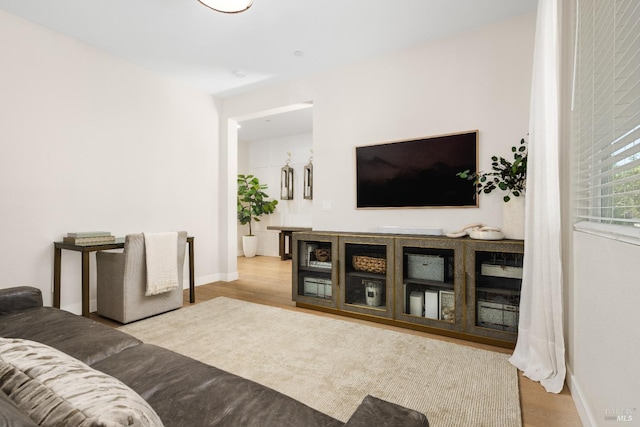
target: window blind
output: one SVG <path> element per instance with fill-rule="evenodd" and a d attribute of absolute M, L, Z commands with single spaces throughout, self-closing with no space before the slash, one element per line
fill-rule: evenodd
<path fill-rule="evenodd" d="M 603 224 L 624 225 L 634 231 L 633 224 L 640 225 L 640 0 L 579 0 L 576 16 L 576 33 L 573 107 L 571 123 L 575 162 L 574 190 L 575 216 L 576 222 L 586 221 Z"/>

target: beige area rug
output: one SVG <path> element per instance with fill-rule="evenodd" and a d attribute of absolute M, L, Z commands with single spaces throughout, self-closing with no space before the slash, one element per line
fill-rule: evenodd
<path fill-rule="evenodd" d="M 149 319 L 140 321 L 120 328 L 146 342 L 161 346 L 273 388 L 339 420 L 346 421 L 367 394 L 426 413 L 432 427 L 451 426 L 521 426 L 517 370 L 507 362 L 507 355 L 340 320 L 220 297 L 215 299 Z"/>

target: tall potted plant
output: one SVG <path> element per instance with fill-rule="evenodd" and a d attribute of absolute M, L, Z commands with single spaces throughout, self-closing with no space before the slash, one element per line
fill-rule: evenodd
<path fill-rule="evenodd" d="M 503 197 L 503 232 L 506 238 L 524 239 L 524 195 L 526 187 L 527 161 L 528 151 L 525 139 L 521 139 L 519 146 L 512 147 L 513 161 L 497 156 L 492 156 L 492 171 L 472 173 L 466 170 L 457 174 L 461 178 L 475 181 L 477 194 L 483 193 L 488 194 L 498 189 L 507 192 Z"/>
<path fill-rule="evenodd" d="M 243 250 L 246 257 L 251 257 L 255 256 L 257 249 L 257 237 L 253 234 L 252 221 L 260 221 L 261 216 L 273 213 L 277 204 L 277 200 L 268 200 L 269 196 L 265 192 L 268 187 L 264 184 L 260 184 L 259 179 L 252 175 L 239 174 L 237 178 L 238 189 L 237 198 L 237 215 L 238 219 L 242 225 L 249 224 L 249 234 L 243 236 Z"/>

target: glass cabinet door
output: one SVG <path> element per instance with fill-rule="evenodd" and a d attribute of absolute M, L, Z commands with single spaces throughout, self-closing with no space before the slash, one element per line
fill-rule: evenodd
<path fill-rule="evenodd" d="M 461 241 L 440 239 L 407 238 L 396 240 L 396 319 L 404 321 L 446 329 L 460 331 L 463 327 L 463 309 L 462 292 L 464 271 L 463 260 L 463 249 Z"/>
<path fill-rule="evenodd" d="M 340 237 L 340 251 L 342 260 L 341 279 L 341 306 L 343 310 L 364 314 L 391 318 L 393 314 L 393 295 L 392 291 L 393 285 L 393 264 L 386 261 L 392 258 L 393 245 L 392 239 L 381 237 L 355 237 Z"/>
<path fill-rule="evenodd" d="M 337 236 L 305 233 L 293 233 L 293 257 L 297 262 L 292 263 L 292 280 L 293 288 L 292 293 L 294 301 L 330 307 L 337 308 L 337 278 L 338 240 Z"/>
<path fill-rule="evenodd" d="M 490 246 L 481 242 L 475 242 L 469 245 L 470 253 L 467 260 L 467 268 L 470 275 L 470 285 L 468 289 L 468 300 L 467 329 L 475 334 L 512 342 L 516 340 L 518 330 L 520 297 L 522 280 L 523 264 L 523 244 L 505 241 L 501 244 L 494 242 Z"/>

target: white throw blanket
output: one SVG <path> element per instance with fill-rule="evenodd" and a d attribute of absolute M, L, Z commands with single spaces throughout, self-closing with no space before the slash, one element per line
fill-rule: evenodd
<path fill-rule="evenodd" d="M 174 290 L 178 287 L 177 246 L 178 232 L 165 232 L 163 233 L 143 233 L 145 241 L 146 262 L 147 276 L 147 285 L 145 295 L 150 296 Z"/>

